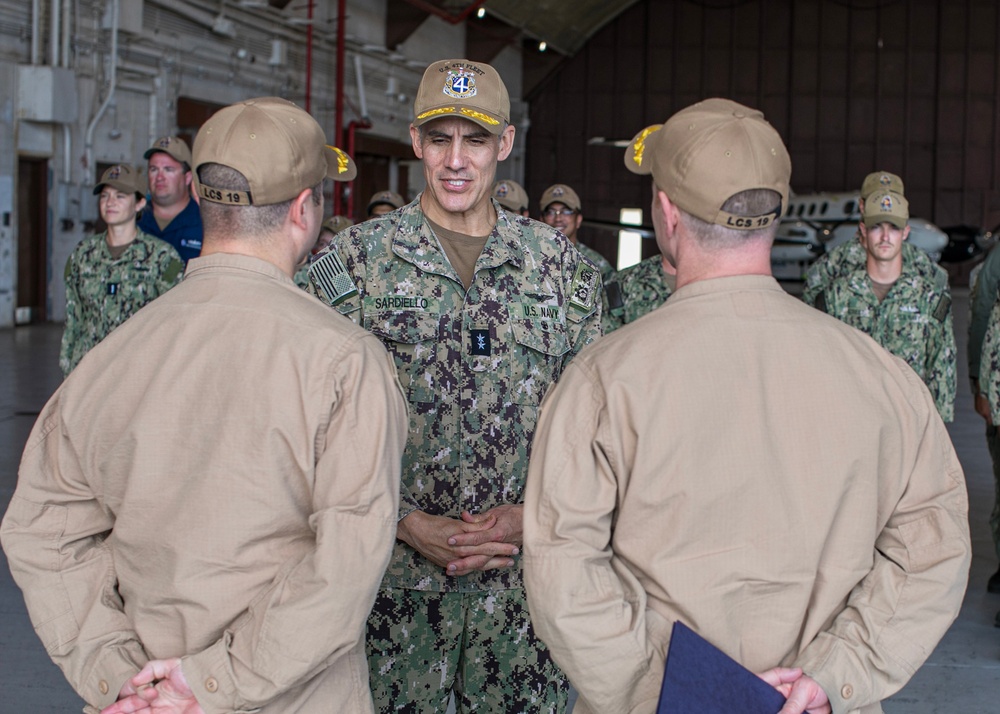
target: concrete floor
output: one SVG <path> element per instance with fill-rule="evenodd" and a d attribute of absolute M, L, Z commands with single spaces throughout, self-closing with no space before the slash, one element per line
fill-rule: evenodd
<path fill-rule="evenodd" d="M 997 566 L 987 523 L 994 496 L 990 464 L 983 434 L 983 422 L 974 412 L 967 386 L 965 343 L 969 291 L 959 288 L 954 295 L 956 336 L 959 342 L 959 389 L 955 422 L 949 430 L 966 473 L 971 505 L 970 518 L 974 552 L 969 588 L 959 618 L 923 668 L 902 691 L 883 705 L 887 714 L 986 714 L 1000 711 L 1000 631 L 993 626 L 993 619 L 1000 607 L 1000 596 L 986 594 L 985 583 Z M 40 408 L 62 379 L 57 364 L 61 326 L 47 325 L 0 330 L 0 508 L 5 510 L 14 488 L 21 450 Z M 10 577 L 5 558 L 0 554 L 0 679 L 0 712 L 64 713 L 82 710 L 82 703 L 47 656 L 31 628 L 20 593 Z"/>

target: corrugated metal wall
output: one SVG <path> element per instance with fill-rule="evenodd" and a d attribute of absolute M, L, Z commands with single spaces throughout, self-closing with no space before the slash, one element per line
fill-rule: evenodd
<path fill-rule="evenodd" d="M 531 96 L 531 126 L 527 141 L 527 188 L 533 197 L 556 180 L 575 186 L 582 197 L 586 218 L 617 222 L 619 206 L 649 206 L 649 184 L 623 170 L 621 149 L 587 143 L 593 138 L 626 139 L 648 124 L 661 122 L 676 110 L 709 96 L 725 96 L 761 109 L 787 142 L 793 161 L 792 188 L 799 193 L 853 190 L 871 170 L 886 169 L 903 175 L 912 213 L 944 226 L 964 223 L 991 229 L 1000 222 L 1000 3 L 990 0 L 642 0 L 600 31 L 561 71 Z M 614 254 L 613 237 L 601 235 L 593 242 L 609 256 Z"/>

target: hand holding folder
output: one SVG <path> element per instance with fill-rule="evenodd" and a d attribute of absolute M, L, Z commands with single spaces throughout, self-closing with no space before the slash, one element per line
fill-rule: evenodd
<path fill-rule="evenodd" d="M 773 687 L 698 635 L 681 622 L 675 622 L 667 655 L 663 682 L 656 714 L 778 714 L 786 699 Z"/>

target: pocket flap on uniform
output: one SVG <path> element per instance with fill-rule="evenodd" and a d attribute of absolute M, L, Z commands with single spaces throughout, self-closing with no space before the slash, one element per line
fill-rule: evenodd
<path fill-rule="evenodd" d="M 569 339 L 564 325 L 554 320 L 546 321 L 515 320 L 510 321 L 515 341 L 524 346 L 541 353 L 553 356 L 559 356 L 569 351 Z"/>
<path fill-rule="evenodd" d="M 365 327 L 378 336 L 398 343 L 411 344 L 436 339 L 438 335 L 439 315 L 435 314 L 411 310 L 401 310 L 388 312 L 375 312 L 366 317 L 366 323 Z"/>

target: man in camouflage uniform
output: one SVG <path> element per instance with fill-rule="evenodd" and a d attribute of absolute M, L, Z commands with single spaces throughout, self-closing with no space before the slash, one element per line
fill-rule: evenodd
<path fill-rule="evenodd" d="M 494 199 L 504 208 L 514 213 L 524 217 L 529 217 L 529 199 L 527 193 L 523 187 L 515 181 L 508 179 L 505 179 L 495 182 L 491 194 Z"/>
<path fill-rule="evenodd" d="M 564 184 L 555 184 L 546 189 L 541 198 L 542 221 L 562 232 L 582 254 L 598 267 L 603 279 L 607 280 L 614 271 L 610 263 L 598 252 L 578 240 L 578 230 L 582 223 L 582 206 L 578 194 L 570 187 Z"/>
<path fill-rule="evenodd" d="M 986 397 L 988 387 L 997 392 L 998 368 L 1000 364 L 1000 317 L 997 307 L 1000 290 L 1000 251 L 994 247 L 987 256 L 972 283 L 970 298 L 970 319 L 968 331 L 968 359 L 970 383 L 974 397 L 975 410 L 986 420 L 986 440 L 992 463 L 995 487 L 995 499 L 989 522 L 996 555 L 1000 560 L 1000 439 L 997 428 L 998 419 L 991 413 L 994 401 Z M 991 593 L 1000 593 L 1000 568 L 988 579 L 987 590 Z M 1000 612 L 996 622 L 1000 627 Z"/>
<path fill-rule="evenodd" d="M 833 280 L 816 299 L 816 307 L 869 334 L 890 352 L 905 360 L 923 380 L 933 396 L 942 419 L 947 422 L 953 420 L 956 385 L 956 354 L 950 296 L 947 287 L 920 274 L 902 255 L 902 246 L 909 233 L 907 222 L 909 214 L 907 200 L 895 191 L 874 192 L 866 201 L 861 224 L 861 243 L 868 256 L 865 266 Z"/>
<path fill-rule="evenodd" d="M 108 225 L 106 232 L 87 237 L 74 249 L 67 262 L 64 274 L 66 290 L 66 320 L 60 351 L 60 366 L 65 376 L 73 370 L 85 354 L 140 308 L 178 283 L 183 272 L 183 264 L 176 250 L 166 242 L 148 235 L 137 227 L 136 215 L 145 205 L 142 176 L 129 165 L 115 165 L 106 170 L 93 192 L 98 195 L 101 219 Z"/>
<path fill-rule="evenodd" d="M 863 266 L 868 256 L 860 242 L 860 233 L 857 232 L 855 238 L 839 245 L 830 252 L 822 256 L 811 265 L 806 274 L 802 297 L 807 304 L 815 305 L 816 298 L 834 278 L 851 272 Z M 926 252 L 904 241 L 903 246 L 903 259 L 910 265 L 911 269 L 921 275 L 947 287 L 947 273 L 943 268 L 932 261 Z M 903 195 L 905 190 L 900 176 L 884 171 L 879 171 L 868 174 L 862 185 L 859 201 L 859 210 L 863 211 L 866 199 L 874 192 L 888 190 Z"/>
<path fill-rule="evenodd" d="M 616 272 L 604 283 L 604 303 L 602 313 L 603 333 L 607 334 L 624 325 L 633 322 L 663 304 L 674 290 L 676 281 L 676 271 L 662 255 L 658 254 L 643 260 L 637 264 Z"/>
<path fill-rule="evenodd" d="M 416 156 L 422 160 L 427 188 L 416 201 L 391 214 L 342 231 L 311 267 L 310 279 L 318 296 L 340 313 L 378 335 L 392 355 L 409 402 L 410 432 L 403 459 L 401 500 L 395 550 L 368 625 L 368 651 L 373 693 L 377 711 L 445 712 L 452 692 L 459 712 L 559 712 L 567 705 L 568 685 L 531 627 L 525 602 L 520 561 L 522 496 L 540 399 L 580 348 L 600 337 L 600 274 L 563 235 L 532 219 L 512 216 L 489 197 L 498 161 L 508 157 L 514 142 L 507 90 L 493 67 L 464 60 L 443 60 L 428 66 L 417 94 L 410 134 Z"/>

